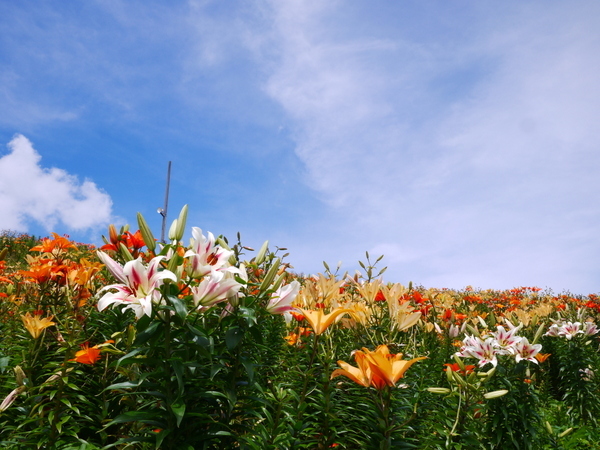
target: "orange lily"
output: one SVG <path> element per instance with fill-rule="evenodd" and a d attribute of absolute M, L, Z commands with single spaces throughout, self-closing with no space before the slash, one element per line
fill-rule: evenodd
<path fill-rule="evenodd" d="M 381 345 L 373 352 L 365 348 L 361 351 L 356 351 L 354 354 L 358 367 L 354 367 L 343 361 L 338 361 L 338 365 L 342 368 L 336 370 L 332 373 L 331 378 L 343 375 L 363 386 L 372 386 L 378 389 L 382 389 L 386 386 L 392 387 L 396 385 L 397 381 L 402 378 L 411 365 L 418 361 L 427 357 L 420 357 L 409 360 L 402 360 L 402 354 L 393 355 L 389 353 L 389 348 L 385 345 Z"/>
<path fill-rule="evenodd" d="M 60 236 L 56 233 L 52 233 L 54 239 L 47 238 L 43 238 L 40 245 L 35 246 L 30 249 L 32 251 L 38 251 L 44 253 L 50 253 L 55 256 L 59 253 L 68 249 L 77 249 L 74 243 L 69 240 L 65 237 Z"/>
<path fill-rule="evenodd" d="M 37 339 L 45 328 L 55 325 L 55 323 L 51 321 L 53 316 L 45 318 L 41 318 L 37 313 L 32 316 L 27 312 L 22 318 L 25 328 L 27 329 L 34 339 Z"/>
<path fill-rule="evenodd" d="M 109 344 L 114 343 L 114 340 L 108 340 L 102 344 L 96 345 L 90 348 L 87 342 L 81 345 L 82 350 L 76 352 L 75 357 L 69 361 L 75 361 L 84 364 L 89 364 L 91 365 L 97 362 L 100 358 L 101 348 Z"/>
<path fill-rule="evenodd" d="M 333 371 L 331 375 L 331 379 L 342 375 L 365 387 L 369 387 L 372 383 L 372 372 L 366 359 L 365 354 L 361 351 L 355 351 L 354 356 L 358 367 L 355 367 L 343 361 L 338 361 L 338 365 L 342 368 Z"/>
<path fill-rule="evenodd" d="M 339 308 L 335 309 L 326 315 L 322 309 L 312 310 L 297 308 L 298 311 L 302 313 L 314 331 L 315 335 L 320 335 L 341 315 L 352 312 L 352 310 L 345 308 Z"/>
<path fill-rule="evenodd" d="M 411 365 L 418 361 L 427 358 L 425 357 L 418 357 L 411 360 L 402 360 L 403 354 L 390 354 L 387 345 L 380 345 L 375 352 L 368 352 L 366 356 L 375 377 L 377 377 L 384 381 L 388 386 L 393 387 L 399 379 L 403 377 L 405 373 Z"/>
<path fill-rule="evenodd" d="M 538 361 L 542 363 L 546 361 L 551 354 L 549 353 L 545 354 L 541 353 L 538 353 L 533 356 L 538 360 L 536 361 Z"/>
<path fill-rule="evenodd" d="M 101 351 L 97 346 L 91 347 L 90 348 L 87 343 L 82 346 L 82 350 L 76 352 L 74 359 L 70 360 L 85 364 L 93 364 L 99 360 Z"/>

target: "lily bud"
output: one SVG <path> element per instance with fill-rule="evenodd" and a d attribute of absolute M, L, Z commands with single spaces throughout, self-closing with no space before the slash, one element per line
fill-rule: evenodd
<path fill-rule="evenodd" d="M 281 261 L 279 258 L 276 258 L 265 276 L 265 277 L 259 288 L 261 292 L 263 292 L 269 288 L 279 268 Z"/>
<path fill-rule="evenodd" d="M 168 236 L 169 240 L 173 241 L 177 239 L 175 239 L 177 226 L 177 219 L 175 219 L 172 223 L 170 227 L 168 232 Z"/>
<path fill-rule="evenodd" d="M 450 371 L 449 371 L 454 379 L 462 386 L 465 388 L 469 387 L 467 383 L 458 372 Z"/>
<path fill-rule="evenodd" d="M 109 237 L 110 243 L 114 244 L 118 242 L 118 235 L 115 226 L 112 224 L 110 224 L 108 228 L 109 230 Z"/>
<path fill-rule="evenodd" d="M 453 357 L 453 358 L 459 366 L 460 370 L 464 372 L 465 370 L 465 365 L 462 359 L 458 355 L 454 354 Z"/>
<path fill-rule="evenodd" d="M 121 242 L 119 244 L 119 250 L 123 259 L 127 262 L 134 260 L 134 259 L 128 248 Z"/>
<path fill-rule="evenodd" d="M 143 239 L 146 246 L 150 251 L 154 253 L 156 246 L 156 241 L 149 227 L 142 214 L 138 212 L 137 217 L 138 221 L 138 225 Z"/>
<path fill-rule="evenodd" d="M 272 289 L 275 290 L 279 289 L 279 288 L 282 284 L 286 276 L 286 272 L 282 272 L 277 278 L 273 284 Z"/>
<path fill-rule="evenodd" d="M 27 377 L 26 376 L 24 372 L 20 366 L 15 366 L 14 369 L 15 374 L 16 382 L 18 386 L 22 386 L 25 384 L 24 382 Z"/>
<path fill-rule="evenodd" d="M 450 389 L 446 388 L 440 388 L 434 387 L 432 388 L 427 388 L 427 391 L 437 394 L 448 394 L 452 391 Z"/>
<path fill-rule="evenodd" d="M 0 250 L 0 261 L 4 260 L 4 259 L 6 256 L 8 252 L 8 248 L 4 248 L 1 252 Z"/>
<path fill-rule="evenodd" d="M 25 386 L 19 386 L 8 394 L 8 396 L 4 399 L 0 405 L 0 413 L 6 410 L 16 399 L 26 388 Z"/>
<path fill-rule="evenodd" d="M 575 429 L 571 427 L 566 430 L 562 432 L 558 435 L 558 438 L 561 438 L 571 433 L 571 432 Z"/>
<path fill-rule="evenodd" d="M 258 265 L 260 265 L 265 259 L 266 254 L 268 247 L 269 240 L 266 240 L 261 247 L 255 258 L 254 262 Z"/>
<path fill-rule="evenodd" d="M 541 336 L 545 329 L 545 322 L 542 322 L 538 328 L 534 337 L 532 344 L 535 344 Z"/>
<path fill-rule="evenodd" d="M 508 392 L 508 390 L 498 390 L 496 391 L 489 392 L 485 394 L 484 393 L 484 398 L 489 399 L 491 399 L 498 398 L 507 394 Z"/>
<path fill-rule="evenodd" d="M 549 422 L 547 421 L 545 421 L 545 427 L 549 434 L 552 435 L 554 434 L 554 432 Z"/>
<path fill-rule="evenodd" d="M 173 223 L 169 231 L 169 239 L 173 241 L 180 241 L 183 237 L 185 231 L 186 221 L 187 221 L 188 205 L 184 205 L 180 213 L 178 218 Z"/>
<path fill-rule="evenodd" d="M 477 316 L 478 321 L 479 321 L 482 326 L 482 327 L 487 328 L 488 328 L 488 326 L 484 319 L 480 316 Z"/>

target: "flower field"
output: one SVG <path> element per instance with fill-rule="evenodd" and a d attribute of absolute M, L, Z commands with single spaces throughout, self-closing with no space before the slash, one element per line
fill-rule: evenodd
<path fill-rule="evenodd" d="M 168 243 L 157 243 L 143 217 L 138 215 L 137 231 L 110 227 L 101 249 L 54 234 L 44 239 L 7 232 L 0 233 L 0 446 L 13 449 L 319 449 L 581 449 L 600 448 L 600 297 L 556 293 L 525 287 L 503 291 L 466 289 L 459 291 L 383 282 L 382 257 L 372 260 L 367 252 L 361 273 L 344 274 L 325 265 L 322 273 L 311 277 L 295 273 L 284 248 L 264 246 L 255 249 L 202 230 L 193 227 L 190 245 L 181 242 L 186 226 L 186 206 L 170 228 Z"/>

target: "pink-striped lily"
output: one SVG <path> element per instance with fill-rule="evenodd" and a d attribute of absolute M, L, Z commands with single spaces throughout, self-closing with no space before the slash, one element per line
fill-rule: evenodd
<path fill-rule="evenodd" d="M 104 252 L 98 251 L 98 256 L 112 274 L 120 283 L 104 287 L 100 292 L 114 288 L 117 292 L 108 292 L 98 301 L 98 311 L 103 310 L 112 304 L 125 305 L 123 310 L 132 309 L 135 313 L 137 320 L 145 314 L 151 316 L 153 303 L 159 303 L 161 299 L 160 287 L 166 278 L 176 282 L 177 278 L 175 274 L 167 270 L 159 271 L 160 263 L 164 256 L 157 256 L 150 261 L 146 268 L 140 258 L 127 262 L 123 267 Z"/>
<path fill-rule="evenodd" d="M 494 339 L 490 337 L 484 341 L 479 338 L 472 336 L 466 336 L 463 341 L 465 345 L 461 349 L 461 351 L 456 353 L 457 356 L 462 357 L 472 357 L 480 360 L 478 364 L 482 368 L 485 364 L 490 363 L 495 367 L 498 363 L 497 356 L 497 350 L 494 348 L 493 343 Z"/>
<path fill-rule="evenodd" d="M 227 298 L 238 293 L 242 285 L 235 280 L 232 276 L 226 277 L 224 272 L 213 272 L 203 278 L 199 285 L 191 289 L 193 297 L 194 305 L 200 309 L 208 308 L 220 302 L 227 300 Z"/>
<path fill-rule="evenodd" d="M 208 232 L 208 238 L 203 235 L 201 229 L 193 226 L 192 231 L 191 248 L 183 256 L 189 258 L 191 263 L 191 271 L 190 276 L 195 278 L 204 276 L 214 271 L 223 269 L 229 266 L 228 259 L 235 253 L 215 244 L 215 239 L 213 234 Z"/>
<path fill-rule="evenodd" d="M 535 356 L 542 348 L 542 344 L 530 344 L 527 338 L 523 337 L 516 343 L 514 347 L 515 351 L 515 359 L 517 363 L 522 360 L 525 360 L 533 362 L 538 365 L 538 362 Z"/>
<path fill-rule="evenodd" d="M 272 314 L 282 314 L 289 311 L 295 310 L 295 308 L 291 305 L 298 295 L 300 288 L 300 284 L 296 279 L 289 284 L 278 289 L 273 293 L 266 307 L 266 311 Z"/>
<path fill-rule="evenodd" d="M 502 326 L 497 326 L 497 331 L 491 335 L 494 337 L 493 346 L 499 349 L 498 352 L 502 354 L 515 354 L 515 345 L 524 338 L 514 335 L 519 331 L 520 327 L 514 327 L 508 331 Z"/>

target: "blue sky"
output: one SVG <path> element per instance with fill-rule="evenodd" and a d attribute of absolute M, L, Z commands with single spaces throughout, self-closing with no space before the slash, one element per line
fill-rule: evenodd
<path fill-rule="evenodd" d="M 234 239 L 239 230 L 244 244 L 258 248 L 264 240 L 290 251 L 289 262 L 301 273 L 322 272 L 322 260 L 352 272 L 368 250 L 374 257 L 384 254 L 385 280 L 434 287 L 509 288 L 526 285 L 584 294 L 600 291 L 599 225 L 600 113 L 600 4 L 595 1 L 466 2 L 289 0 L 203 1 L 0 1 L 0 228 L 39 234 L 66 233 L 81 241 L 99 243 L 108 223 L 135 225 L 136 212 L 143 212 L 158 236 L 162 219 L 155 210 L 163 205 L 167 163 L 172 160 L 170 219 L 187 203 L 190 209 L 188 224 Z"/>

